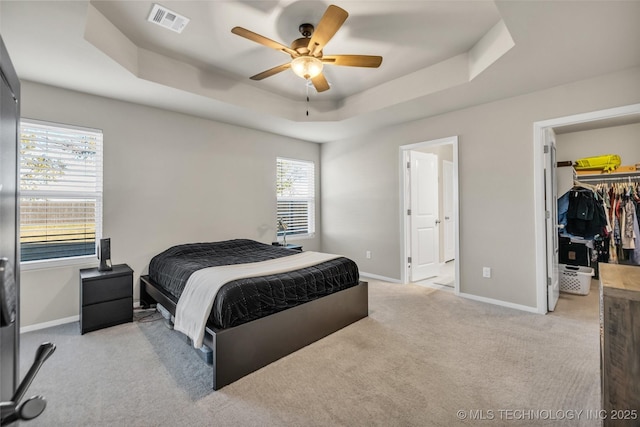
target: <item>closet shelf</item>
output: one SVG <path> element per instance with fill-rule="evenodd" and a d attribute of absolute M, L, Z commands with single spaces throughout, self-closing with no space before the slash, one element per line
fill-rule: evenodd
<path fill-rule="evenodd" d="M 580 181 L 597 180 L 619 180 L 624 179 L 631 178 L 635 179 L 640 178 L 640 170 L 636 170 L 635 168 L 631 169 L 633 167 L 623 167 L 627 170 L 622 170 L 614 171 L 609 173 L 600 171 L 576 171 L 574 168 L 574 178 Z"/>

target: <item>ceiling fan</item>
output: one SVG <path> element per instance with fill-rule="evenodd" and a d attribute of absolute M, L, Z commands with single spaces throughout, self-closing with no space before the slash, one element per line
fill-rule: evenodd
<path fill-rule="evenodd" d="M 263 45 L 283 52 L 291 56 L 291 61 L 262 72 L 251 77 L 252 80 L 261 80 L 291 68 L 295 74 L 305 79 L 310 80 L 317 91 L 322 92 L 328 90 L 330 86 L 322 72 L 324 64 L 343 66 L 364 67 L 375 68 L 379 67 L 382 61 L 382 56 L 360 55 L 332 55 L 326 56 L 322 53 L 324 47 L 342 26 L 348 16 L 348 12 L 337 6 L 330 5 L 315 28 L 312 24 L 306 23 L 299 26 L 299 30 L 303 37 L 293 41 L 289 47 L 241 27 L 234 27 L 230 32 Z"/>

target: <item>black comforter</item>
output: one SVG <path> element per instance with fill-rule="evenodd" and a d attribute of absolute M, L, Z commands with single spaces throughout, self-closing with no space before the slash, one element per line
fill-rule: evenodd
<path fill-rule="evenodd" d="M 341 257 L 314 266 L 279 274 L 235 280 L 224 285 L 217 294 L 210 317 L 210 324 L 217 328 L 227 328 L 239 325 L 286 309 L 356 285 L 359 281 L 359 274 L 357 266 L 352 260 Z M 264 261 L 296 254 L 297 251 L 244 239 L 238 239 L 223 242 L 185 244 L 172 247 L 152 258 L 149 267 L 150 279 L 178 300 L 190 275 L 201 268 Z"/>

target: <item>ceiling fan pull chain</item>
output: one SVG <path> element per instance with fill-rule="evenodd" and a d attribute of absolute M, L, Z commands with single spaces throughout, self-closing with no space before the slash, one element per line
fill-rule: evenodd
<path fill-rule="evenodd" d="M 306 97 L 307 105 L 306 116 L 309 116 L 309 101 L 310 103 L 309 96 L 309 88 L 308 81 L 306 85 L 305 83 L 306 89 Z"/>

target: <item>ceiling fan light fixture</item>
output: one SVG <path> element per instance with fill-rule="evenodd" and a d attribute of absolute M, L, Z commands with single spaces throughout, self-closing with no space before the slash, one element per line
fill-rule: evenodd
<path fill-rule="evenodd" d="M 347 11 L 335 5 L 329 5 L 316 27 L 308 23 L 300 25 L 299 30 L 303 37 L 293 41 L 290 47 L 241 27 L 235 27 L 231 28 L 232 33 L 267 47 L 283 52 L 291 57 L 290 61 L 262 72 L 250 77 L 251 80 L 261 80 L 279 73 L 291 67 L 295 74 L 311 83 L 318 93 L 330 89 L 330 85 L 322 72 L 324 63 L 340 66 L 378 68 L 382 61 L 382 56 L 362 55 L 338 55 L 324 56 L 323 49 L 341 27 L 349 15 Z"/>
<path fill-rule="evenodd" d="M 323 68 L 323 62 L 319 59 L 315 57 L 311 56 L 300 56 L 291 60 L 291 67 L 294 73 L 300 77 L 308 80 L 313 78 L 317 76 L 322 72 Z"/>

